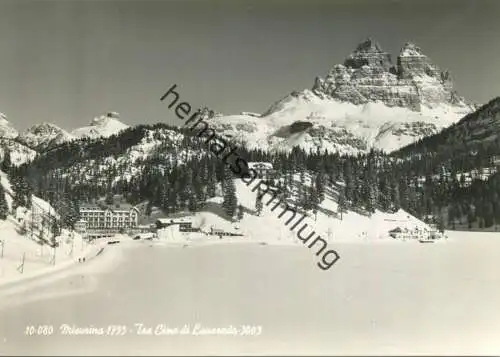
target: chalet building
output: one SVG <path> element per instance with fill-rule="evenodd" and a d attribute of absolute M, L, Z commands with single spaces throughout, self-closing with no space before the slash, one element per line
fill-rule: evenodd
<path fill-rule="evenodd" d="M 82 205 L 80 208 L 80 215 L 81 219 L 87 222 L 87 229 L 116 229 L 136 227 L 138 225 L 139 211 L 136 207 L 124 208 L 113 208 L 94 205 Z"/>
<path fill-rule="evenodd" d="M 393 238 L 398 239 L 416 239 L 420 240 L 427 239 L 438 239 L 442 237 L 442 236 L 436 229 L 431 227 L 431 230 L 416 228 L 412 229 L 397 227 L 389 231 L 389 235 Z"/>
<path fill-rule="evenodd" d="M 192 226 L 192 222 L 186 220 L 178 219 L 177 219 L 160 218 L 156 220 L 156 228 L 158 229 L 162 229 L 170 227 L 174 227 L 180 232 L 197 232 L 201 230 L 198 228 L 193 228 Z"/>
<path fill-rule="evenodd" d="M 161 218 L 156 220 L 157 234 L 158 239 L 163 240 L 176 240 L 188 237 L 201 237 L 201 232 L 200 228 L 196 228 L 192 227 L 192 222 L 185 219 L 177 219 Z M 191 234 L 196 233 L 193 235 Z"/>
<path fill-rule="evenodd" d="M 262 179 L 263 178 L 269 178 L 274 172 L 274 170 L 272 164 L 267 162 L 249 162 L 248 164 L 248 168 L 253 170 L 257 173 L 257 177 Z"/>

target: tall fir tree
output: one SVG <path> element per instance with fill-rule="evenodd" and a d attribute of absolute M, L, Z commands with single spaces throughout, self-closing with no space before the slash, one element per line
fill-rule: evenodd
<path fill-rule="evenodd" d="M 5 196 L 5 192 L 3 187 L 0 183 L 0 219 L 2 220 L 6 220 L 8 215 L 8 207 L 7 202 Z"/>
<path fill-rule="evenodd" d="M 343 220 L 343 213 L 346 212 L 347 204 L 346 200 L 346 196 L 344 188 L 340 188 L 339 191 L 338 200 L 337 205 L 338 203 L 338 209 L 337 207 L 338 212 L 340 215 L 340 219 Z"/>
<path fill-rule="evenodd" d="M 238 204 L 236 194 L 236 189 L 235 184 L 233 180 L 233 175 L 229 168 L 224 169 L 223 192 L 223 203 L 222 205 L 225 213 L 228 217 L 233 218 L 236 212 L 236 209 Z"/>
<path fill-rule="evenodd" d="M 238 208 L 237 217 L 238 221 L 242 221 L 242 220 L 244 217 L 244 209 L 242 205 L 239 205 Z"/>
<path fill-rule="evenodd" d="M 255 209 L 257 215 L 260 216 L 262 212 L 263 208 L 263 204 L 262 199 L 263 196 L 262 196 L 259 191 L 256 196 Z"/>
<path fill-rule="evenodd" d="M 11 158 L 10 150 L 6 149 L 4 152 L 4 155 L 2 163 L 0 167 L 3 172 L 8 173 L 9 173 L 12 165 Z"/>

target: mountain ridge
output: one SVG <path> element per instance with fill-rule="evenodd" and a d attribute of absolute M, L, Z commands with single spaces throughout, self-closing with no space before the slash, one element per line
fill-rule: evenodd
<path fill-rule="evenodd" d="M 388 152 L 394 151 L 456 122 L 461 118 L 474 110 L 475 106 L 459 96 L 455 90 L 449 72 L 440 70 L 415 44 L 408 42 L 402 47 L 396 64 L 392 63 L 391 55 L 384 51 L 377 42 L 370 38 L 359 44 L 347 57 L 343 64 L 334 65 L 325 78 L 317 77 L 311 89 L 295 91 L 275 102 L 261 115 L 229 115 L 216 117 L 210 122 L 226 136 L 237 140 L 243 145 L 277 151 L 290 150 L 297 145 L 305 149 L 337 151 L 343 153 L 353 153 L 366 152 L 373 148 Z M 297 121 L 309 121 L 312 125 L 301 133 L 282 136 Z"/>

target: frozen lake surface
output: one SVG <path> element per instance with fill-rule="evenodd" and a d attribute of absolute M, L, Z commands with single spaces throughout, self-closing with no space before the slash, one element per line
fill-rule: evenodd
<path fill-rule="evenodd" d="M 245 244 L 178 247 L 154 246 L 135 241 L 127 245 L 112 245 L 98 258 L 59 274 L 25 283 L 0 288 L 0 354 L 59 355 L 85 355 L 112 354 L 116 355 L 217 354 L 500 354 L 500 233 L 451 233 L 449 241 L 430 244 L 412 242 L 342 243 L 332 245 L 342 257 L 328 272 L 318 269 L 313 251 L 303 246 L 281 246 Z M 223 327 L 249 325 L 262 327 L 260 336 L 208 335 L 192 335 L 196 323 L 204 327 Z M 63 324 L 107 330 L 108 325 L 121 325 L 127 328 L 125 336 L 64 335 L 60 329 Z M 188 325 L 191 333 L 184 335 L 154 335 L 155 327 L 160 324 L 173 328 Z M 27 326 L 52 325 L 55 331 L 49 336 L 29 336 L 25 334 Z M 151 328 L 153 335 L 139 335 L 136 329 L 137 322 Z"/>

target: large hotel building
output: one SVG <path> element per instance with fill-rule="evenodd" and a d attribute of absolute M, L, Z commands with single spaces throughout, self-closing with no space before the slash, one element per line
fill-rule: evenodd
<path fill-rule="evenodd" d="M 139 210 L 135 207 L 131 207 L 128 209 L 119 208 L 115 209 L 107 207 L 105 208 L 94 205 L 82 205 L 80 208 L 80 216 L 81 220 L 85 221 L 87 229 L 109 229 L 132 228 L 138 226 Z"/>

